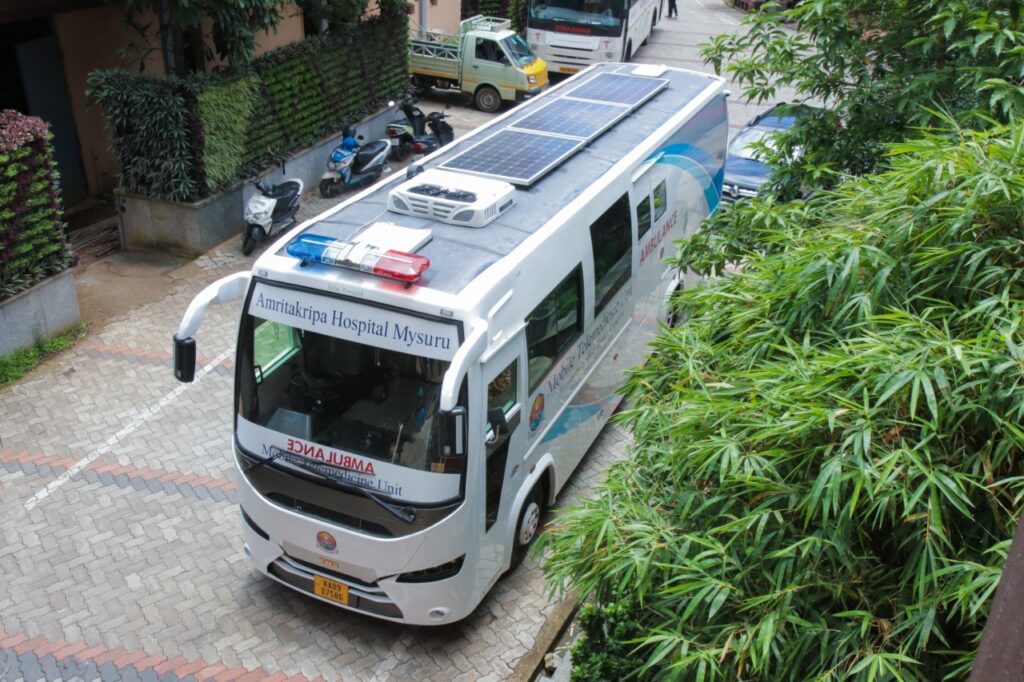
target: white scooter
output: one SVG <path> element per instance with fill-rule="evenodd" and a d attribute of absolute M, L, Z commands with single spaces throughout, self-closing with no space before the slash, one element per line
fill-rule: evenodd
<path fill-rule="evenodd" d="M 298 209 L 304 185 L 300 179 L 293 178 L 276 185 L 268 185 L 257 179 L 252 182 L 257 190 L 246 204 L 244 215 L 246 226 L 242 239 L 242 253 L 248 256 L 259 243 L 270 237 L 273 232 L 294 222 Z"/>

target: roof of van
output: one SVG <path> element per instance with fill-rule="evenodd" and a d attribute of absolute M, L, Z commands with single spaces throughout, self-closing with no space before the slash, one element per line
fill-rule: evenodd
<path fill-rule="evenodd" d="M 384 221 L 410 228 L 430 228 L 433 239 L 416 252 L 430 259 L 430 267 L 417 284 L 451 294 L 457 294 L 480 274 L 545 225 L 559 210 L 593 184 L 618 161 L 707 88 L 719 84 L 720 80 L 710 75 L 668 68 L 657 77 L 670 81 L 663 90 L 529 187 L 516 187 L 516 205 L 483 228 L 465 227 L 387 211 L 388 192 L 406 180 L 405 173 L 399 172 L 388 182 L 380 183 L 369 195 L 307 225 L 301 234 L 318 234 L 346 241 L 364 227 L 376 221 Z M 470 138 L 457 139 L 423 164 L 424 168 L 434 168 L 483 140 L 487 135 L 476 135 Z M 543 96 L 518 106 L 507 116 L 487 126 L 490 135 L 513 125 L 550 98 Z M 631 73 L 636 64 L 600 64 L 572 80 L 570 87 L 603 73 Z M 288 257 L 283 247 L 276 255 Z"/>

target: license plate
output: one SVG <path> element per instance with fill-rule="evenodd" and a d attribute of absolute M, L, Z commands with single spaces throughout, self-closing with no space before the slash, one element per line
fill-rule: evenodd
<path fill-rule="evenodd" d="M 579 72 L 580 68 L 579 67 L 559 66 L 559 73 L 573 74 Z"/>
<path fill-rule="evenodd" d="M 349 591 L 348 585 L 316 575 L 314 577 L 314 593 L 317 595 L 343 605 L 348 605 Z"/>

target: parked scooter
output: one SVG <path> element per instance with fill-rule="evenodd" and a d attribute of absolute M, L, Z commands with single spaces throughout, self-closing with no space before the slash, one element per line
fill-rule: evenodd
<path fill-rule="evenodd" d="M 242 239 L 242 253 L 248 256 L 259 243 L 270 237 L 273 232 L 294 222 L 299 206 L 303 188 L 303 182 L 297 178 L 291 178 L 277 185 L 267 184 L 256 178 L 252 183 L 257 189 L 245 206 L 244 216 L 246 227 Z"/>
<path fill-rule="evenodd" d="M 340 192 L 343 186 L 354 187 L 373 182 L 380 178 L 383 173 L 390 171 L 386 161 L 391 145 L 387 138 L 360 145 L 358 141 L 363 139 L 362 135 L 357 136 L 355 125 L 347 125 L 344 130 L 342 142 L 333 151 L 327 165 L 328 169 L 323 175 L 319 187 L 321 195 L 326 198 L 334 197 Z"/>
<path fill-rule="evenodd" d="M 422 155 L 431 153 L 454 139 L 454 130 L 445 120 L 445 114 L 436 111 L 426 116 L 416 105 L 416 98 L 408 97 L 399 106 L 405 115 L 405 119 L 395 120 L 387 126 L 387 134 L 392 142 L 391 157 L 398 160 L 406 158 L 409 154 Z"/>

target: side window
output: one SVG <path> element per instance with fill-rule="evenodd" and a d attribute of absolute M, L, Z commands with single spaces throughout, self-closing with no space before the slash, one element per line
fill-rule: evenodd
<path fill-rule="evenodd" d="M 295 330 L 288 326 L 275 322 L 261 320 L 254 331 L 253 356 L 254 367 L 259 368 L 256 381 L 261 382 L 265 376 L 269 375 L 297 351 L 298 345 L 295 335 Z"/>
<path fill-rule="evenodd" d="M 614 295 L 629 279 L 631 272 L 631 219 L 628 195 L 624 194 L 590 226 L 590 231 L 593 253 L 595 286 L 595 317 Z"/>
<path fill-rule="evenodd" d="M 636 214 L 638 229 L 638 240 L 642 238 L 651 227 L 651 213 L 650 196 L 644 196 L 636 206 Z"/>
<path fill-rule="evenodd" d="M 518 361 L 514 360 L 511 364 L 491 381 L 488 386 L 487 402 L 488 414 L 495 408 L 507 413 L 517 402 L 516 383 Z"/>
<path fill-rule="evenodd" d="M 654 219 L 656 223 L 663 216 L 667 209 L 667 192 L 666 181 L 663 181 L 656 186 L 653 193 L 654 205 Z"/>
<path fill-rule="evenodd" d="M 488 39 L 476 38 L 475 58 L 493 62 L 505 62 L 504 55 L 496 41 Z"/>
<path fill-rule="evenodd" d="M 582 268 L 578 266 L 556 286 L 528 316 L 526 333 L 529 363 L 529 391 L 533 390 L 544 376 L 582 331 Z"/>

